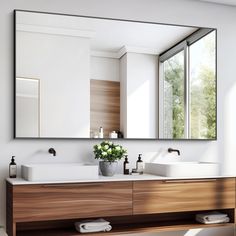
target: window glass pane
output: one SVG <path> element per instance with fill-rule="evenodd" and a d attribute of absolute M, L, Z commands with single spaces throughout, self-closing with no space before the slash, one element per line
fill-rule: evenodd
<path fill-rule="evenodd" d="M 179 139 L 184 138 L 184 50 L 175 55 L 164 62 L 164 112 L 164 138 L 170 138 L 170 139 L 174 138 Z"/>
<path fill-rule="evenodd" d="M 191 138 L 197 139 L 199 138 L 206 139 L 210 139 L 215 138 L 216 134 L 216 77 L 215 73 L 216 69 L 215 56 L 215 31 L 212 32 L 196 42 L 189 47 L 190 63 L 190 122 Z"/>

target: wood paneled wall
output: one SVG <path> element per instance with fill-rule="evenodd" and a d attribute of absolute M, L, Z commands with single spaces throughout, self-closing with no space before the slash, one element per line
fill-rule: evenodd
<path fill-rule="evenodd" d="M 120 130 L 120 82 L 113 81 L 97 80 L 91 79 L 90 82 L 90 127 L 91 131 L 95 132 L 99 132 L 99 127 L 103 127 L 104 133 L 104 138 L 108 137 L 110 132 L 114 130 Z"/>

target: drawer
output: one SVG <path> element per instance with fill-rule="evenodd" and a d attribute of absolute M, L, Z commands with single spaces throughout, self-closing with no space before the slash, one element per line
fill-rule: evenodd
<path fill-rule="evenodd" d="M 123 215 L 128 215 L 132 214 L 132 182 L 112 182 L 108 183 L 93 183 L 71 184 L 59 184 L 35 185 L 13 186 L 13 214 L 15 222 L 33 221 L 48 220 L 81 218 L 94 217 L 116 216 Z"/>
<path fill-rule="evenodd" d="M 204 179 L 184 180 L 162 181 L 146 181 L 134 182 L 133 188 L 133 214 L 148 214 L 157 213 L 174 212 L 206 210 L 220 209 L 235 208 L 235 178 L 228 178 L 226 179 Z"/>

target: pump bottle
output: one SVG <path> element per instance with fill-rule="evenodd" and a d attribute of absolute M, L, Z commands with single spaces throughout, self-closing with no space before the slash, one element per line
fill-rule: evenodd
<path fill-rule="evenodd" d="M 139 174 L 143 174 L 144 164 L 143 166 L 143 161 L 141 159 L 142 154 L 139 154 L 138 159 L 136 163 L 136 169 Z"/>
<path fill-rule="evenodd" d="M 15 162 L 15 156 L 12 156 L 11 161 L 9 165 L 9 177 L 12 178 L 16 178 L 17 176 L 17 166 Z"/>

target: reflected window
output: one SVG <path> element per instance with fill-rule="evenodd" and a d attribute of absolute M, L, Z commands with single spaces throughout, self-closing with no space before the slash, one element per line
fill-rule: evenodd
<path fill-rule="evenodd" d="M 191 138 L 195 139 L 196 138 L 210 139 L 215 138 L 216 134 L 216 114 L 215 110 L 216 84 L 216 77 L 215 73 L 216 69 L 215 60 L 215 30 L 213 32 L 202 38 L 193 44 L 189 47 L 190 69 L 190 120 Z"/>
<path fill-rule="evenodd" d="M 165 139 L 216 139 L 216 31 L 205 29 L 203 30 L 198 30 L 180 43 L 160 55 L 160 71 L 159 94 L 159 137 Z"/>
<path fill-rule="evenodd" d="M 184 138 L 184 51 L 182 51 L 171 57 L 164 62 L 164 120 L 164 136 L 170 139 L 175 138 L 179 139 Z"/>

